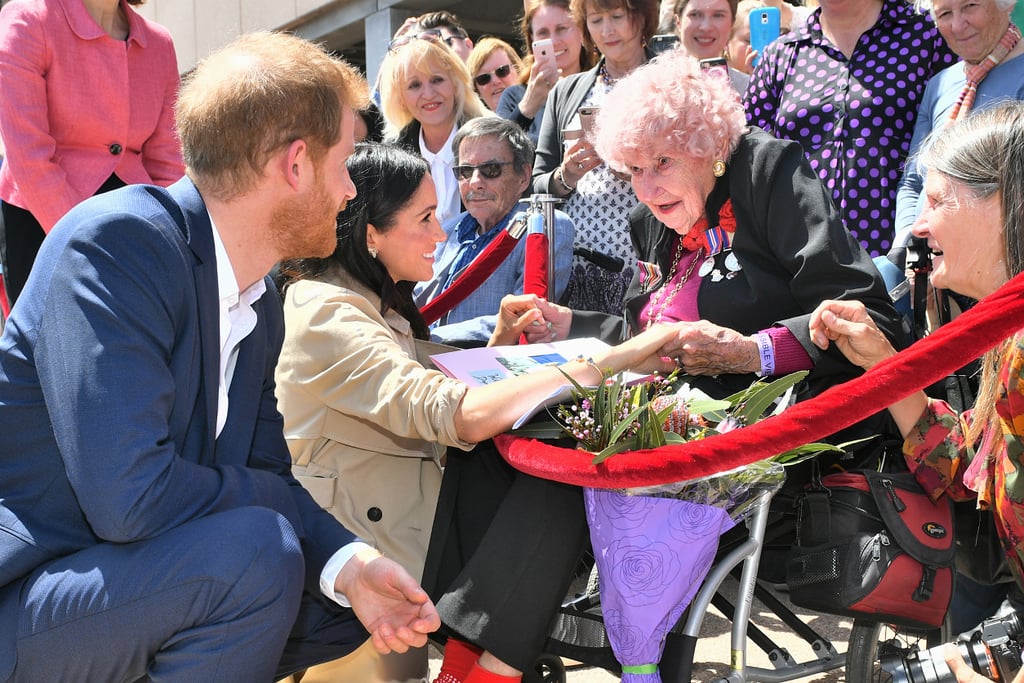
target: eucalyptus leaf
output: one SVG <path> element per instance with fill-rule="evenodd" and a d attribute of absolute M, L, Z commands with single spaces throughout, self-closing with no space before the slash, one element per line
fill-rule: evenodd
<path fill-rule="evenodd" d="M 805 377 L 807 372 L 803 371 L 786 375 L 759 387 L 752 387 L 752 393 L 745 401 L 742 412 L 741 421 L 745 424 L 751 424 L 759 420 L 770 405 L 790 388 L 795 385 Z"/>

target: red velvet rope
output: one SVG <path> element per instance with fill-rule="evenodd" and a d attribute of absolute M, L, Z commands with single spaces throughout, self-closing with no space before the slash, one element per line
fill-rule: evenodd
<path fill-rule="evenodd" d="M 592 455 L 533 440 L 503 435 L 494 438 L 497 446 L 511 465 L 529 474 L 566 483 L 597 488 L 620 488 L 648 486 L 702 477 L 740 467 L 809 442 L 820 440 L 947 376 L 1024 327 L 1024 278 L 1021 274 L 947 325 L 861 376 L 830 389 L 812 399 L 794 405 L 780 415 L 737 430 L 703 440 L 653 449 L 619 454 L 596 466 L 591 463 Z"/>
<path fill-rule="evenodd" d="M 427 325 L 434 323 L 471 294 L 487 279 L 514 248 L 518 242 L 506 229 L 500 233 L 456 279 L 451 286 L 419 310 Z"/>
<path fill-rule="evenodd" d="M 542 233 L 530 233 L 526 238 L 524 265 L 524 281 L 523 294 L 535 294 L 542 297 L 548 297 L 547 287 L 548 277 L 548 238 Z"/>

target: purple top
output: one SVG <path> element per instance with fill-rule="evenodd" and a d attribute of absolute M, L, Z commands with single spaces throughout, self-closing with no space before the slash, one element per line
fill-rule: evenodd
<path fill-rule="evenodd" d="M 897 188 L 914 129 L 914 123 L 925 85 L 934 74 L 956 61 L 929 16 L 918 13 L 904 0 L 883 0 L 883 8 L 874 26 L 862 34 L 849 60 L 822 33 L 817 9 L 806 25 L 769 45 L 753 74 L 744 98 L 749 123 L 777 136 L 802 143 L 811 165 L 825 185 L 850 232 L 873 257 L 887 252 L 892 245 Z"/>

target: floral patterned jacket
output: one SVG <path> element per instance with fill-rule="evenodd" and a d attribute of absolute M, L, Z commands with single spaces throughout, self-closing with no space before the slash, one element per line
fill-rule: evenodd
<path fill-rule="evenodd" d="M 964 476 L 970 464 L 965 435 L 971 420 L 970 410 L 958 416 L 945 402 L 930 399 L 928 408 L 904 444 L 904 456 L 919 483 L 934 499 L 946 492 L 958 501 L 977 497 L 979 507 L 993 510 L 997 528 L 1010 564 L 1019 585 L 1024 585 L 1024 477 L 1017 476 L 1024 462 L 1024 336 L 1021 331 L 1011 339 L 1008 359 L 1000 369 L 1001 394 L 996 406 L 1002 426 L 1001 442 L 997 440 L 985 460 L 971 468 L 968 476 L 974 480 L 973 490 L 964 484 Z"/>

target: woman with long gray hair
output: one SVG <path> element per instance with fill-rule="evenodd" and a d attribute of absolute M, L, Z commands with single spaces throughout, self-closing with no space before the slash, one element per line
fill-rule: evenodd
<path fill-rule="evenodd" d="M 1024 105 L 1017 100 L 976 113 L 945 129 L 927 144 L 919 162 L 928 171 L 925 187 L 926 204 L 913 228 L 913 235 L 925 239 L 933 255 L 932 285 L 979 299 L 991 294 L 1024 268 Z M 888 407 L 903 436 L 905 460 L 923 488 L 935 498 L 947 494 L 958 500 L 978 499 L 979 507 L 992 509 L 1003 550 L 1018 586 L 1024 586 L 1024 481 L 1018 476 L 1024 461 L 1024 322 L 1019 331 L 983 356 L 981 387 L 974 408 L 958 415 L 945 403 L 918 392 Z M 810 325 L 812 340 L 823 349 L 835 345 L 853 363 L 867 370 L 896 353 L 857 301 L 826 301 L 813 313 Z M 955 673 L 966 664 L 948 659 Z"/>

